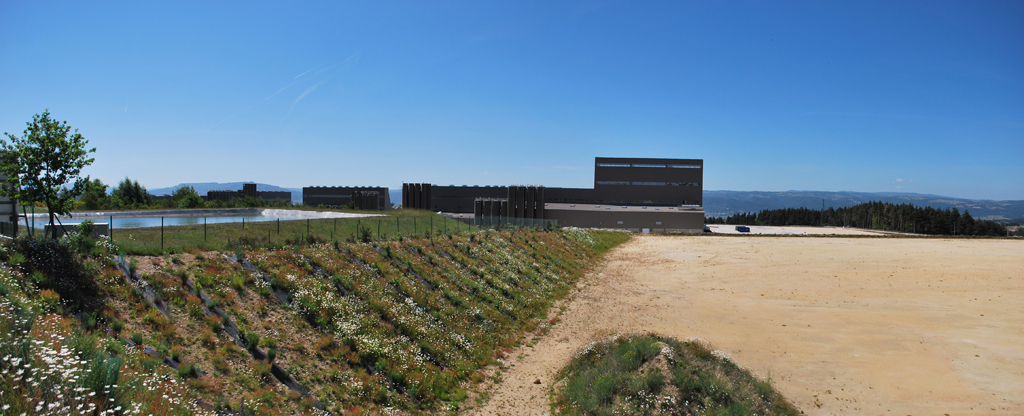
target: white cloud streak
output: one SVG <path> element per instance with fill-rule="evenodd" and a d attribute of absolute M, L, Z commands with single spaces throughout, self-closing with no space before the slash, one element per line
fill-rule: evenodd
<path fill-rule="evenodd" d="M 362 51 L 361 50 L 347 57 L 342 63 L 329 66 L 314 73 L 311 78 L 315 77 L 327 71 L 339 66 L 342 67 L 338 70 L 345 70 L 355 66 L 358 62 L 360 60 Z M 296 106 L 297 104 L 320 86 L 335 76 L 339 71 L 334 71 L 326 76 L 324 79 L 308 88 L 303 92 L 294 100 L 282 121 L 289 116 Z"/>
<path fill-rule="evenodd" d="M 299 102 L 300 101 L 311 93 L 315 90 L 322 84 L 328 80 L 326 79 L 308 88 L 301 94 L 296 99 L 292 104 L 288 112 L 285 116 L 286 117 L 288 116 Z"/>
<path fill-rule="evenodd" d="M 342 62 L 324 67 L 318 70 L 322 66 L 318 65 L 310 69 L 301 73 L 293 78 L 294 81 L 276 91 L 258 102 L 219 121 L 206 129 L 209 130 L 242 113 L 262 104 L 299 83 L 314 80 L 323 73 L 330 71 L 323 79 L 303 91 L 291 104 L 285 116 L 287 118 L 299 102 L 313 92 L 320 86 L 332 78 L 339 72 L 355 66 L 361 58 L 362 50 L 360 50 L 351 55 Z M 337 67 L 338 71 L 331 71 Z"/>
<path fill-rule="evenodd" d="M 297 79 L 310 72 L 314 70 L 320 66 L 318 65 L 294 77 L 294 79 Z"/>

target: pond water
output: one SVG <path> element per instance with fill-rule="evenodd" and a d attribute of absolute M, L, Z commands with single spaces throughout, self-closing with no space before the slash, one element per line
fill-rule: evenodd
<path fill-rule="evenodd" d="M 90 220 L 97 223 L 108 223 L 113 222 L 113 229 L 123 229 L 153 227 L 168 226 L 195 225 L 225 223 L 287 221 L 306 219 L 347 218 L 361 218 L 379 216 L 379 214 L 364 214 L 329 212 L 289 210 L 271 209 L 254 209 L 239 215 L 228 215 L 211 210 L 191 214 L 179 212 L 168 212 L 163 215 L 149 215 L 141 216 L 139 212 L 112 212 L 108 215 L 84 214 L 75 214 L 73 218 L 60 217 L 60 222 L 66 227 L 74 226 L 85 220 Z M 34 228 L 41 229 L 48 224 L 48 219 L 45 214 L 41 216 L 37 213 L 34 223 Z M 33 226 L 30 214 L 29 224 Z"/>

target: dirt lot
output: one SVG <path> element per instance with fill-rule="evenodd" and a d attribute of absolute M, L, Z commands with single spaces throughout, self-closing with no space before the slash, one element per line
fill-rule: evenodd
<path fill-rule="evenodd" d="M 866 414 L 899 415 L 1024 414 L 1024 241 L 890 238 L 700 236 L 696 237 L 639 236 L 609 254 L 607 265 L 587 279 L 551 332 L 515 352 L 500 382 L 490 393 L 491 400 L 467 413 L 515 415 L 548 414 L 548 384 L 573 353 L 590 341 L 625 332 L 652 331 L 682 339 L 693 336 L 704 338 L 732 355 L 734 361 L 761 376 L 770 376 L 782 393 L 807 414 Z"/>
<path fill-rule="evenodd" d="M 737 231 L 735 225 L 707 225 L 711 232 L 715 234 L 735 234 L 758 235 L 819 235 L 842 236 L 846 235 L 853 236 L 879 236 L 892 234 L 873 230 L 852 228 L 832 227 L 778 226 L 748 226 L 749 231 L 744 233 Z"/>

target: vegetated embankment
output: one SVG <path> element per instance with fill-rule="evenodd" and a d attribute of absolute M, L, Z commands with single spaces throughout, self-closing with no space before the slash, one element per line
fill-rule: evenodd
<path fill-rule="evenodd" d="M 433 412 L 459 409 L 467 386 L 483 379 L 481 368 L 492 363 L 499 348 L 516 346 L 523 334 L 536 328 L 552 303 L 566 294 L 599 253 L 627 238 L 624 234 L 568 230 L 560 231 L 507 231 L 366 243 L 320 243 L 238 250 L 229 254 L 196 251 L 168 256 L 114 258 L 117 248 L 104 241 L 48 242 L 45 249 L 27 250 L 23 245 L 3 243 L 0 313 L 0 403 L 5 413 L 102 414 L 190 414 L 209 411 L 255 414 L 347 414 L 384 411 Z M 57 256 L 72 269 L 61 271 L 49 266 Z M 81 286 L 89 288 L 89 296 L 75 295 Z M 61 274 L 74 277 L 70 283 L 56 278 Z"/>

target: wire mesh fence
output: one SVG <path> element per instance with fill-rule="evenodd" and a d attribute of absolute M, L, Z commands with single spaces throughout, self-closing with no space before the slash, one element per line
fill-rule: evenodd
<path fill-rule="evenodd" d="M 557 220 L 545 219 L 524 218 L 501 216 L 476 216 L 471 219 L 470 223 L 476 227 L 493 229 L 502 228 L 547 228 L 557 226 Z"/>
<path fill-rule="evenodd" d="M 345 241 L 369 241 L 392 240 L 402 238 L 433 238 L 446 235 L 478 231 L 486 229 L 542 228 L 556 226 L 555 221 L 548 220 L 502 217 L 449 218 L 445 216 L 420 212 L 410 212 L 401 214 L 356 218 L 340 218 L 237 222 L 227 223 L 209 223 L 206 218 L 197 218 L 198 224 L 132 228 L 110 227 L 108 238 L 123 252 L 137 254 L 154 254 L 192 250 L 231 250 L 240 246 L 280 246 L 299 243 Z M 35 238 L 47 238 L 47 234 L 40 229 L 29 230 L 25 227 L 20 227 L 19 236 L 31 235 Z M 0 222 L 0 232 L 13 237 L 15 225 Z M 74 229 L 74 225 L 68 225 L 67 229 Z"/>
<path fill-rule="evenodd" d="M 16 232 L 18 228 L 17 224 L 13 224 L 10 222 L 0 222 L 0 235 L 11 237 L 16 237 Z"/>
<path fill-rule="evenodd" d="M 111 238 L 116 245 L 128 252 L 182 251 L 189 249 L 232 249 L 239 246 L 275 246 L 314 241 L 373 241 L 403 238 L 429 238 L 442 235 L 474 231 L 480 228 L 440 216 L 400 216 L 362 217 L 360 218 L 282 220 L 262 222 L 247 222 L 155 227 L 111 230 Z"/>

